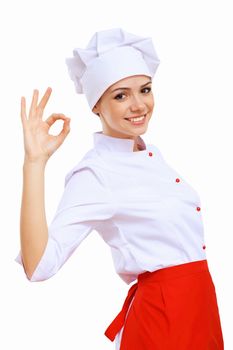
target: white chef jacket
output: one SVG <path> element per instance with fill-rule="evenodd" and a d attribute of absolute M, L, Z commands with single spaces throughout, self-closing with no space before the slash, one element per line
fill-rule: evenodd
<path fill-rule="evenodd" d="M 48 228 L 48 241 L 43 254 L 32 276 L 29 281 L 41 281 L 53 277 L 80 244 L 93 230 L 97 231 L 110 248 L 116 272 L 128 285 L 137 278 L 138 274 L 188 262 L 206 259 L 203 224 L 200 199 L 198 194 L 182 176 L 167 164 L 157 146 L 145 143 L 140 135 L 137 142 L 141 150 L 133 152 L 134 140 L 118 138 L 106 135 L 99 131 L 93 133 L 93 146 L 73 168 L 66 174 L 63 194 L 57 208 L 54 218 Z M 22 265 L 21 253 L 14 259 Z"/>

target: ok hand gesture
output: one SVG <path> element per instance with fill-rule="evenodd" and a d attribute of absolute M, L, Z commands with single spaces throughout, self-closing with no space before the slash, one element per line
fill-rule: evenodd
<path fill-rule="evenodd" d="M 70 118 L 67 118 L 64 114 L 58 113 L 54 113 L 49 116 L 45 121 L 42 120 L 44 109 L 48 101 L 52 91 L 52 90 L 49 86 L 41 100 L 38 105 L 38 98 L 39 92 L 38 90 L 34 90 L 33 96 L 28 117 L 27 118 L 26 111 L 26 102 L 25 97 L 21 97 L 21 119 L 23 128 L 24 138 L 25 159 L 31 162 L 35 162 L 40 161 L 46 162 L 49 158 L 57 149 L 63 142 L 66 137 L 70 131 Z M 59 134 L 55 136 L 49 134 L 49 129 L 58 119 L 62 119 L 64 121 L 63 128 Z"/>

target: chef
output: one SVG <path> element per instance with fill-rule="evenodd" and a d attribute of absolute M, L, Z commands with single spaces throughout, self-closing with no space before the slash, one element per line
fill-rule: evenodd
<path fill-rule="evenodd" d="M 30 255 L 34 253 L 27 247 L 30 241 L 32 247 L 36 246 L 33 234 L 28 238 L 21 225 L 21 250 L 16 259 L 24 268 L 27 277 L 31 282 L 45 280 L 55 275 L 81 243 L 95 229 L 110 248 L 116 272 L 124 282 L 131 285 L 122 307 L 106 329 L 105 334 L 111 341 L 115 340 L 116 350 L 223 350 L 223 339 L 215 287 L 208 267 L 200 197 L 194 188 L 175 170 L 165 160 L 158 146 L 153 143 L 147 143 L 142 136 L 147 130 L 153 114 L 154 102 L 152 83 L 160 61 L 151 38 L 143 37 L 127 32 L 120 28 L 115 28 L 97 32 L 93 35 L 86 48 L 74 48 L 72 57 L 66 59 L 69 75 L 74 83 L 77 94 L 85 94 L 91 110 L 99 119 L 103 129 L 93 133 L 93 146 L 73 168 L 66 174 L 63 193 L 43 244 L 44 249 L 37 256 L 37 260 L 30 264 Z M 25 106 L 22 102 L 22 121 L 26 129 Z M 49 97 L 44 97 L 44 107 Z M 32 106 L 36 106 L 36 96 Z M 64 139 L 68 132 L 63 132 Z"/>

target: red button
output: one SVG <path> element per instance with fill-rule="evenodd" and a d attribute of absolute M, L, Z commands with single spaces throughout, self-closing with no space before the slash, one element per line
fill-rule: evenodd
<path fill-rule="evenodd" d="M 181 181 L 180 180 L 179 178 L 176 178 L 176 181 L 177 183 Z"/>
<path fill-rule="evenodd" d="M 199 211 L 202 209 L 200 207 L 196 207 L 196 210 Z"/>
<path fill-rule="evenodd" d="M 205 249 L 206 249 L 206 246 L 204 244 L 202 248 Z"/>
<path fill-rule="evenodd" d="M 152 156 L 154 154 L 151 152 L 149 152 L 149 156 Z"/>

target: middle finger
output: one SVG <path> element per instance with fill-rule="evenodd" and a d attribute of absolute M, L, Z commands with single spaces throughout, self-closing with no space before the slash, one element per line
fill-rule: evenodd
<path fill-rule="evenodd" d="M 52 88 L 50 87 L 48 87 L 38 106 L 38 109 L 42 110 L 42 112 L 45 107 L 51 94 L 52 90 Z"/>
<path fill-rule="evenodd" d="M 34 113 L 36 108 L 38 97 L 39 92 L 36 88 L 33 93 L 33 96 L 29 112 L 29 117 L 31 117 Z"/>

